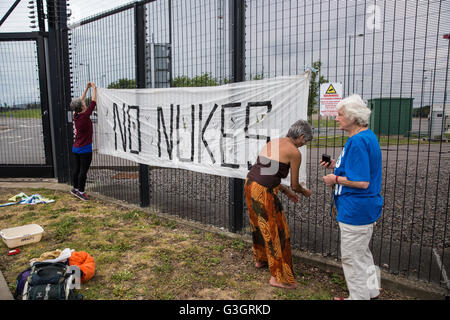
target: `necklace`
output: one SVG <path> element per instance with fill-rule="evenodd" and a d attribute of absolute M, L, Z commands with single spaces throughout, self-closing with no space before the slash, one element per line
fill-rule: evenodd
<path fill-rule="evenodd" d="M 359 133 L 365 129 L 365 127 L 361 127 L 359 128 L 358 128 L 357 132 L 356 132 L 351 136 L 353 136 Z"/>

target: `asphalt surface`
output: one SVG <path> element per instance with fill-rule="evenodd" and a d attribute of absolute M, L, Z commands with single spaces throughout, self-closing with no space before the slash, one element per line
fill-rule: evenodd
<path fill-rule="evenodd" d="M 42 120 L 38 119 L 25 119 L 0 117 L 0 164 L 45 164 L 45 154 L 42 127 Z"/>

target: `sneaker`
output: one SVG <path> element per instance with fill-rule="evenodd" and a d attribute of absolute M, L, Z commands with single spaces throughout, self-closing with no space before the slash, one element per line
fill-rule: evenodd
<path fill-rule="evenodd" d="M 84 201 L 88 201 L 89 199 L 86 193 L 84 192 L 78 191 L 76 195 L 79 198 Z"/>
<path fill-rule="evenodd" d="M 70 193 L 76 196 L 79 191 L 76 189 L 74 188 L 70 190 Z"/>

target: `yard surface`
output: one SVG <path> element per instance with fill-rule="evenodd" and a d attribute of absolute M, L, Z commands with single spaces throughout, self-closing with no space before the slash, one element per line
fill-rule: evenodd
<path fill-rule="evenodd" d="M 89 253 L 96 261 L 96 273 L 92 279 L 81 285 L 80 292 L 86 300 L 129 300 L 215 299 L 264 300 L 280 299 L 289 300 L 328 300 L 336 296 L 348 296 L 343 275 L 324 272 L 317 268 L 303 264 L 294 257 L 294 268 L 299 286 L 294 291 L 270 287 L 269 282 L 270 274 L 267 268 L 260 270 L 254 267 L 251 245 L 240 238 L 231 237 L 171 220 L 141 210 L 124 207 L 94 199 L 85 203 L 66 192 L 43 189 L 10 189 L 0 187 L 0 203 L 6 203 L 8 198 L 21 192 L 28 195 L 37 194 L 53 199 L 55 203 L 32 205 L 16 205 L 0 208 L 0 229 L 35 223 L 42 226 L 45 232 L 40 242 L 22 246 L 19 255 L 7 256 L 8 249 L 4 242 L 0 243 L 0 269 L 13 293 L 17 275 L 28 267 L 30 259 L 39 257 L 42 253 L 59 249 L 69 248 Z M 392 291 L 382 290 L 380 299 L 411 299 Z"/>

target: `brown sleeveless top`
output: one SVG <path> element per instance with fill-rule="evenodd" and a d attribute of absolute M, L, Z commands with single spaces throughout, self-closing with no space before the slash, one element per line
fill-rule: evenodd
<path fill-rule="evenodd" d="M 256 182 L 263 186 L 271 189 L 276 187 L 281 184 L 281 179 L 285 178 L 289 175 L 290 164 L 283 163 L 278 161 L 258 156 L 256 163 L 252 166 L 247 176 L 247 178 Z"/>

